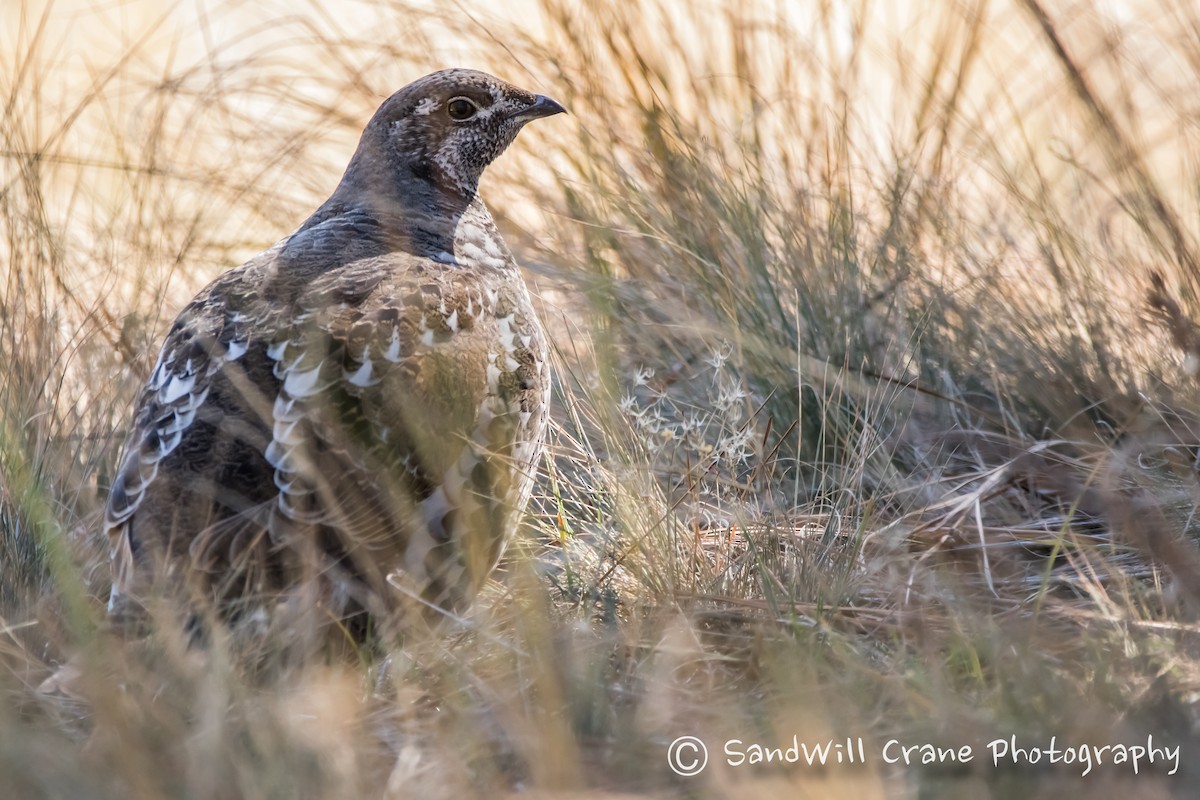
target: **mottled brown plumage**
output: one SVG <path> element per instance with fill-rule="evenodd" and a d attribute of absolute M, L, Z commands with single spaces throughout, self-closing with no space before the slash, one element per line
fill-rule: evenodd
<path fill-rule="evenodd" d="M 464 607 L 496 563 L 530 491 L 546 423 L 549 383 L 545 339 L 519 271 L 476 190 L 480 174 L 528 121 L 563 111 L 558 104 L 479 72 L 447 69 L 414 82 L 388 99 L 368 124 L 344 177 L 330 198 L 294 234 L 210 284 L 178 315 L 141 396 L 105 514 L 115 576 L 109 612 L 119 620 L 157 595 L 182 599 L 191 611 L 215 610 L 228 621 L 275 619 L 282 607 L 355 623 L 402 606 L 405 598 L 452 611 Z"/>

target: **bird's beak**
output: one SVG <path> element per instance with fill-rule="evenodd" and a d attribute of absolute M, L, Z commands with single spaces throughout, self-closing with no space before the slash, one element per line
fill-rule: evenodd
<path fill-rule="evenodd" d="M 534 104 L 516 113 L 514 117 L 526 120 L 530 120 L 550 116 L 561 113 L 566 113 L 566 109 L 560 104 L 554 100 L 543 95 L 536 95 Z"/>

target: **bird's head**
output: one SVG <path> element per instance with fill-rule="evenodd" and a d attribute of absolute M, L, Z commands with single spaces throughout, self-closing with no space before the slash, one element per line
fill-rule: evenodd
<path fill-rule="evenodd" d="M 468 197 L 474 195 L 484 169 L 507 148 L 524 125 L 532 120 L 564 112 L 565 108 L 550 98 L 521 89 L 483 72 L 464 69 L 448 69 L 431 74 L 408 85 L 386 100 L 368 124 L 359 148 L 360 152 L 369 149 L 388 163 L 407 181 L 411 176 L 430 181 L 441 189 Z"/>

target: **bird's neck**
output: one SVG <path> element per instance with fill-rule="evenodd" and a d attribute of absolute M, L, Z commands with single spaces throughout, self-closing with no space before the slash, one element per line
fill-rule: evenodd
<path fill-rule="evenodd" d="M 495 252 L 498 246 L 506 257 L 508 252 L 500 238 L 491 214 L 475 191 L 468 194 L 459 187 L 446 187 L 435 181 L 416 179 L 398 187 L 371 180 L 344 181 L 327 201 L 301 226 L 302 230 L 332 218 L 350 213 L 365 213 L 381 223 L 389 247 L 441 261 L 448 255 L 456 258 L 473 247 L 481 247 L 486 251 Z"/>

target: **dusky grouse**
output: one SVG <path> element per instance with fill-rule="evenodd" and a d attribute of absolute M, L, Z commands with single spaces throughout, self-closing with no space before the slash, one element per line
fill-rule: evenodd
<path fill-rule="evenodd" d="M 467 604 L 496 564 L 530 494 L 546 426 L 550 384 L 546 339 L 517 266 L 476 190 L 482 173 L 529 121 L 565 111 L 558 103 L 480 72 L 451 68 L 419 79 L 388 98 L 370 120 L 335 192 L 298 230 L 241 266 L 221 275 L 190 302 L 171 326 L 151 375 L 137 399 L 135 417 L 105 511 L 114 578 L 108 611 L 118 622 L 139 616 L 149 598 L 162 595 L 183 599 L 192 620 L 207 611 L 229 622 L 278 620 L 279 608 L 313 612 L 353 629 L 414 599 L 419 607 L 457 611 Z"/>

